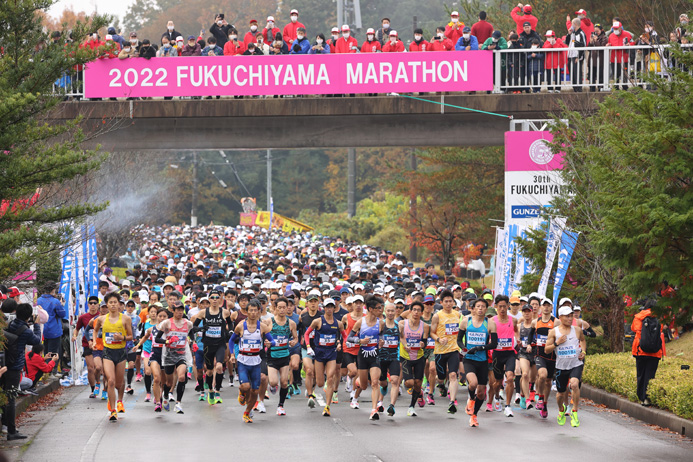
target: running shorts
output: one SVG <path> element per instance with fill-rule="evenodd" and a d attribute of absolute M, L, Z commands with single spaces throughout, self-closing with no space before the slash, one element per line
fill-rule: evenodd
<path fill-rule="evenodd" d="M 286 367 L 290 365 L 290 356 L 288 356 L 281 358 L 277 358 L 269 357 L 267 360 L 267 364 L 268 368 L 272 368 L 278 370 L 279 370 L 284 367 Z"/>
<path fill-rule="evenodd" d="M 104 348 L 103 353 L 103 360 L 109 360 L 116 364 L 126 361 L 127 357 L 126 348 L 119 348 L 115 349 L 109 348 Z"/>
<path fill-rule="evenodd" d="M 341 365 L 344 369 L 345 368 L 350 364 L 358 363 L 357 362 L 357 355 L 352 354 L 345 352 L 344 352 L 342 357 L 342 361 Z"/>
<path fill-rule="evenodd" d="M 401 376 L 401 367 L 399 361 L 395 360 L 390 360 L 388 361 L 380 361 L 380 365 L 381 371 L 380 380 L 383 381 L 387 380 L 388 372 L 392 376 Z"/>
<path fill-rule="evenodd" d="M 261 365 L 249 366 L 239 362 L 237 364 L 238 375 L 240 384 L 246 383 L 250 383 L 251 389 L 256 390 L 260 389 L 261 375 Z"/>
<path fill-rule="evenodd" d="M 516 355 L 515 351 L 494 351 L 492 363 L 493 370 L 494 376 L 496 380 L 502 380 L 505 372 L 513 372 L 514 374 L 515 369 L 516 359 Z"/>
<path fill-rule="evenodd" d="M 554 378 L 556 362 L 537 355 L 536 359 L 536 363 L 537 369 L 547 369 L 547 376 L 550 380 Z"/>
<path fill-rule="evenodd" d="M 164 370 L 165 374 L 169 375 L 173 374 L 180 365 L 185 365 L 187 364 L 185 359 L 181 359 L 177 361 L 175 365 L 165 365 Z"/>
<path fill-rule="evenodd" d="M 377 353 L 366 356 L 364 355 L 364 351 L 360 349 L 357 359 L 357 368 L 360 370 L 369 370 L 375 367 L 379 368 L 380 367 Z"/>
<path fill-rule="evenodd" d="M 584 364 L 568 370 L 556 370 L 556 388 L 559 393 L 562 393 L 566 391 L 569 382 L 571 378 L 577 378 L 581 385 L 581 380 Z"/>
<path fill-rule="evenodd" d="M 401 364 L 402 376 L 404 381 L 413 380 L 423 380 L 425 372 L 426 366 L 426 358 L 422 357 L 421 358 L 414 360 L 401 359 Z"/>
<path fill-rule="evenodd" d="M 459 359 L 459 353 L 456 351 L 440 354 L 434 354 L 435 360 L 437 376 L 439 380 L 444 380 L 448 374 L 453 373 L 458 373 L 460 360 Z"/>
<path fill-rule="evenodd" d="M 215 361 L 223 364 L 225 359 L 226 349 L 224 344 L 220 344 L 218 345 L 205 345 L 203 349 L 204 366 L 209 370 L 213 369 Z"/>
<path fill-rule="evenodd" d="M 463 364 L 466 375 L 473 374 L 476 376 L 478 384 L 483 386 L 487 385 L 488 381 L 488 361 L 478 361 L 466 359 L 463 362 Z"/>

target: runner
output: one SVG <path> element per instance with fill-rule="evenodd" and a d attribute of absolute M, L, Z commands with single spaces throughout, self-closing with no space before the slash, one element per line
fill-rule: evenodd
<path fill-rule="evenodd" d="M 108 309 L 108 314 L 97 318 L 93 329 L 98 333 L 101 329 L 103 333 L 103 368 L 107 383 L 108 403 L 107 407 L 110 413 L 110 421 L 118 421 L 117 414 L 125 412 L 122 400 L 124 392 L 125 365 L 127 354 L 125 347 L 127 341 L 131 341 L 133 337 L 132 328 L 132 323 L 129 317 L 121 312 L 121 301 L 118 294 L 112 292 L 103 297 Z"/>
<path fill-rule="evenodd" d="M 518 328 L 516 319 L 508 315 L 509 298 L 506 295 L 498 294 L 495 299 L 496 310 L 498 314 L 493 317 L 498 336 L 498 343 L 496 348 L 493 353 L 493 360 L 492 364 L 495 381 L 491 389 L 491 395 L 496 396 L 501 388 L 505 377 L 505 398 L 506 402 L 504 412 L 507 417 L 513 417 L 511 405 L 511 401 L 513 397 L 516 360 L 517 353 L 515 349 L 517 342 Z M 494 410 L 500 411 L 502 406 L 500 402 L 494 399 Z"/>
<path fill-rule="evenodd" d="M 539 410 L 542 418 L 548 418 L 548 401 L 555 372 L 556 362 L 555 352 L 546 351 L 545 348 L 550 331 L 555 327 L 555 318 L 552 314 L 553 308 L 553 304 L 548 298 L 544 298 L 541 305 L 542 309 L 542 314 L 534 323 L 535 327 L 537 350 L 536 363 L 538 371 L 537 390 L 539 396 L 535 407 Z"/>
<path fill-rule="evenodd" d="M 486 319 L 485 315 L 489 305 L 485 299 L 481 298 L 475 300 L 471 308 L 472 314 L 464 319 L 460 327 L 461 333 L 465 339 L 464 343 L 467 348 L 467 352 L 464 359 L 464 365 L 468 386 L 469 398 L 467 402 L 466 411 L 470 418 L 470 427 L 478 427 L 478 412 L 481 408 L 486 395 L 486 387 L 489 375 L 488 370 L 488 352 L 497 347 L 498 337 L 493 319 Z"/>
<path fill-rule="evenodd" d="M 107 385 L 105 375 L 103 375 L 103 336 L 102 327 L 97 330 L 94 330 L 97 318 L 108 314 L 108 308 L 105 302 L 100 303 L 98 316 L 93 318 L 88 324 L 88 328 L 90 329 L 92 338 L 89 343 L 89 346 L 92 350 L 92 354 L 94 358 L 95 371 L 98 370 L 102 371 L 103 385 L 101 388 L 101 400 L 107 400 L 108 396 L 107 391 Z M 98 398 L 98 393 L 95 393 L 95 397 Z"/>
<path fill-rule="evenodd" d="M 418 403 L 419 407 L 423 408 L 425 404 L 431 405 L 435 405 L 434 390 L 437 373 L 434 353 L 435 345 L 435 340 L 429 335 L 424 353 L 424 357 L 426 361 L 426 367 L 425 376 L 427 383 L 425 401 L 422 396 L 418 398 Z M 424 310 L 421 320 L 430 327 L 433 319 L 435 303 L 435 298 L 430 295 L 426 295 L 423 300 Z"/>
<path fill-rule="evenodd" d="M 126 372 L 127 382 L 125 393 L 132 395 L 135 391 L 131 386 L 135 371 L 135 363 L 137 359 L 138 353 L 137 351 L 131 351 L 133 345 L 138 343 L 140 330 L 139 328 L 140 320 L 139 316 L 135 313 L 136 305 L 135 300 L 131 299 L 125 303 L 126 313 L 131 320 L 132 324 L 133 340 L 127 342 L 126 346 L 127 356 Z"/>
<path fill-rule="evenodd" d="M 155 341 L 160 329 L 156 327 L 168 319 L 167 311 L 158 302 L 149 309 L 150 319 L 154 318 L 154 322 L 147 321 L 147 327 L 138 344 L 135 348 L 143 347 L 143 351 L 147 351 L 146 343 L 150 343 L 150 354 L 145 356 L 145 373 L 148 368 L 151 375 L 155 405 L 154 412 L 161 412 L 162 408 L 162 384 L 165 380 L 162 376 L 162 352 L 164 343 Z M 148 393 L 145 403 L 151 399 Z"/>
<path fill-rule="evenodd" d="M 277 415 L 281 416 L 286 415 L 284 406 L 288 393 L 288 386 L 290 367 L 290 349 L 299 343 L 297 334 L 296 323 L 292 320 L 286 317 L 288 306 L 288 300 L 284 297 L 279 297 L 276 301 L 276 305 L 275 314 L 271 321 L 272 323 L 271 333 L 275 341 L 276 345 L 269 348 L 267 361 L 268 365 L 270 391 L 274 394 L 279 384 L 280 388 L 279 400 L 277 408 Z"/>
<path fill-rule="evenodd" d="M 315 407 L 316 399 L 314 392 L 315 377 L 314 374 L 314 357 L 308 350 L 309 347 L 313 352 L 315 347 L 314 338 L 315 332 L 310 333 L 308 343 L 305 339 L 305 333 L 315 319 L 319 319 L 321 315 L 319 311 L 319 291 L 311 291 L 307 297 L 306 308 L 300 316 L 299 328 L 302 345 L 303 368 L 305 372 L 305 378 L 306 394 L 308 399 L 307 404 L 311 409 Z"/>
<path fill-rule="evenodd" d="M 456 396 L 458 384 L 457 375 L 459 368 L 459 348 L 457 344 L 457 339 L 459 328 L 460 316 L 458 312 L 453 310 L 455 303 L 453 295 L 449 290 L 443 290 L 440 295 L 443 309 L 434 315 L 431 324 L 431 337 L 436 341 L 434 351 L 437 377 L 442 395 L 445 379 L 449 378 L 449 398 L 448 413 L 453 414 L 457 412 L 456 401 Z"/>
<path fill-rule="evenodd" d="M 391 302 L 386 302 L 384 312 L 385 316 L 384 325 L 382 332 L 382 338 L 383 344 L 378 353 L 381 371 L 380 380 L 380 391 L 379 402 L 377 407 L 380 413 L 384 411 L 383 402 L 387 394 L 388 384 L 388 374 L 389 376 L 389 381 L 392 385 L 390 396 L 390 404 L 387 410 L 388 416 L 392 417 L 395 413 L 395 406 L 399 393 L 399 380 L 401 373 L 401 368 L 398 356 L 400 345 L 400 336 L 399 327 L 395 320 L 397 310 L 395 304 Z"/>
<path fill-rule="evenodd" d="M 556 379 L 558 412 L 557 421 L 559 425 L 564 426 L 571 398 L 567 391 L 568 385 L 570 385 L 572 399 L 571 426 L 579 427 L 578 409 L 580 397 L 580 387 L 586 349 L 586 340 L 582 330 L 573 326 L 573 314 L 570 306 L 562 306 L 558 312 L 560 323 L 549 332 L 545 348 L 546 353 L 556 352 Z"/>
<path fill-rule="evenodd" d="M 421 321 L 421 317 L 424 307 L 422 303 L 418 301 L 414 301 L 410 306 L 408 319 L 400 321 L 398 327 L 400 340 L 399 349 L 399 353 L 401 364 L 402 375 L 406 389 L 412 389 L 410 405 L 407 412 L 407 416 L 413 417 L 417 416 L 415 409 L 415 405 L 418 399 L 421 399 L 423 378 L 426 370 L 426 359 L 424 356 L 425 347 L 430 333 L 430 326 Z"/>
<path fill-rule="evenodd" d="M 91 393 L 88 398 L 97 398 L 100 392 L 100 381 L 102 369 L 102 364 L 99 360 L 99 367 L 96 366 L 92 348 L 89 346 L 93 336 L 93 328 L 89 326 L 91 321 L 99 316 L 99 301 L 98 296 L 89 296 L 87 305 L 88 309 L 87 313 L 83 314 L 79 316 L 74 330 L 72 340 L 76 342 L 80 330 L 83 330 L 83 335 L 81 340 L 83 351 L 82 355 L 87 365 L 88 375 L 88 381 L 91 388 Z"/>
<path fill-rule="evenodd" d="M 379 296 L 370 296 L 366 301 L 367 314 L 354 324 L 353 328 L 348 337 L 348 341 L 361 344 L 357 360 L 357 365 L 359 374 L 358 381 L 358 387 L 352 400 L 352 408 L 359 409 L 358 398 L 363 390 L 364 392 L 370 382 L 371 386 L 372 409 L 369 420 L 379 420 L 377 405 L 379 393 L 378 384 L 381 372 L 378 360 L 378 348 L 384 324 L 381 320 L 383 301 Z"/>
<path fill-rule="evenodd" d="M 240 404 L 246 406 L 243 416 L 243 422 L 252 423 L 252 411 L 256 402 L 261 380 L 261 361 L 260 354 L 263 344 L 263 337 L 269 341 L 272 347 L 277 346 L 270 332 L 271 328 L 260 321 L 260 302 L 256 299 L 252 299 L 247 308 L 248 317 L 237 325 L 229 341 L 229 350 L 235 350 L 235 344 L 240 342 L 237 365 L 240 387 L 238 400 Z M 231 361 L 236 361 L 236 354 L 231 354 Z"/>
<path fill-rule="evenodd" d="M 520 343 L 518 356 L 522 372 L 521 381 L 521 392 L 520 407 L 523 409 L 532 409 L 532 403 L 529 397 L 529 383 L 531 366 L 536 364 L 536 359 L 535 326 L 532 319 L 532 307 L 526 303 L 522 308 L 522 313 L 523 317 L 519 327 Z"/>
<path fill-rule="evenodd" d="M 337 349 L 341 348 L 340 340 L 343 329 L 342 325 L 334 319 L 334 312 L 336 307 L 336 303 L 332 298 L 328 298 L 323 301 L 324 313 L 321 317 L 314 320 L 307 329 L 304 335 L 305 344 L 310 345 L 310 335 L 315 332 L 314 341 L 315 346 L 314 350 L 308 345 L 308 354 L 314 357 L 316 384 L 319 388 L 325 386 L 325 397 L 326 405 L 321 415 L 330 417 L 330 407 L 332 402 L 333 388 L 333 379 L 336 367 Z"/>
<path fill-rule="evenodd" d="M 347 377 L 346 382 L 345 389 L 350 395 L 352 407 L 353 407 L 353 399 L 355 395 L 354 385 L 354 381 L 358 374 L 357 361 L 360 345 L 358 342 L 349 342 L 348 337 L 354 326 L 363 316 L 363 296 L 358 295 L 347 298 L 347 306 L 351 306 L 351 311 L 342 318 L 343 334 L 343 356 L 342 369 Z"/>
<path fill-rule="evenodd" d="M 299 337 L 299 341 L 289 349 L 290 355 L 290 364 L 289 387 L 287 395 L 287 399 L 290 399 L 291 395 L 300 395 L 300 391 L 301 377 L 300 373 L 301 359 L 301 343 Z M 288 305 L 287 310 L 287 318 L 294 322 L 297 327 L 297 332 L 300 321 L 299 315 L 296 311 L 296 306 L 293 293 L 291 297 L 286 297 Z"/>
<path fill-rule="evenodd" d="M 159 324 L 156 340 L 159 343 L 163 341 L 163 336 L 166 335 L 165 346 L 163 353 L 163 360 L 164 372 L 166 376 L 166 382 L 164 386 L 164 409 L 168 410 L 169 405 L 168 401 L 170 397 L 168 395 L 173 386 L 175 373 L 177 379 L 176 392 L 176 404 L 174 409 L 177 414 L 184 414 L 181 403 L 183 397 L 187 380 L 187 362 L 188 336 L 193 326 L 192 322 L 184 318 L 184 305 L 178 301 L 168 308 L 173 309 L 173 317 L 165 320 Z"/>

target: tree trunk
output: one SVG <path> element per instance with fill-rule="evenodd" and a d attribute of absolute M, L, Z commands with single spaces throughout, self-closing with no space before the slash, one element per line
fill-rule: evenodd
<path fill-rule="evenodd" d="M 607 328 L 609 332 L 609 347 L 610 351 L 615 353 L 623 351 L 624 341 L 624 321 L 625 305 L 622 297 L 617 293 L 613 293 L 608 296 L 609 309 L 609 313 L 607 317 Z"/>

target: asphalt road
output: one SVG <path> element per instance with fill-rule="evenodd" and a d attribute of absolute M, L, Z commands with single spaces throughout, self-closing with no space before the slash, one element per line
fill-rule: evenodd
<path fill-rule="evenodd" d="M 580 411 L 581 427 L 557 426 L 554 404 L 547 420 L 541 419 L 537 411 L 515 409 L 515 418 L 507 418 L 501 413 L 480 412 L 478 429 L 468 427 L 468 417 L 463 411 L 453 415 L 447 414 L 442 397 L 437 406 L 417 407 L 418 417 L 407 417 L 408 395 L 402 396 L 393 419 L 382 413 L 380 421 L 368 421 L 370 403 L 363 399 L 359 411 L 348 408 L 348 394 L 341 390 L 339 404 L 332 406 L 332 417 L 321 417 L 321 408 L 308 409 L 305 398 L 297 396 L 287 401 L 286 416 L 278 417 L 275 412 L 278 395 L 267 401 L 268 414 L 255 413 L 253 424 L 242 423 L 242 409 L 236 400 L 238 388 L 229 388 L 227 381 L 222 392 L 224 404 L 212 406 L 198 401 L 193 384 L 189 382 L 183 402 L 185 414 L 181 415 L 172 412 L 153 413 L 153 403 L 144 403 L 144 384 L 136 383 L 135 394 L 125 398 L 126 411 L 116 424 L 107 421 L 106 401 L 89 399 L 87 386 L 64 390 L 60 406 L 36 412 L 33 417 L 38 423 L 33 439 L 15 459 L 28 462 L 127 461 L 223 460 L 296 461 L 322 460 L 339 461 L 370 461 L 451 460 L 459 458 L 482 461 L 491 459 L 584 461 L 645 460 L 690 461 L 693 453 L 693 441 L 668 432 L 658 431 L 622 414 L 585 404 Z"/>

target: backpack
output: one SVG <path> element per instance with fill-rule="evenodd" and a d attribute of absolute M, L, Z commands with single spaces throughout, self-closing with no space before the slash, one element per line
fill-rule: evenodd
<path fill-rule="evenodd" d="M 658 352 L 662 349 L 661 332 L 661 326 L 657 318 L 649 316 L 643 320 L 639 347 L 642 352 L 653 354 Z"/>

